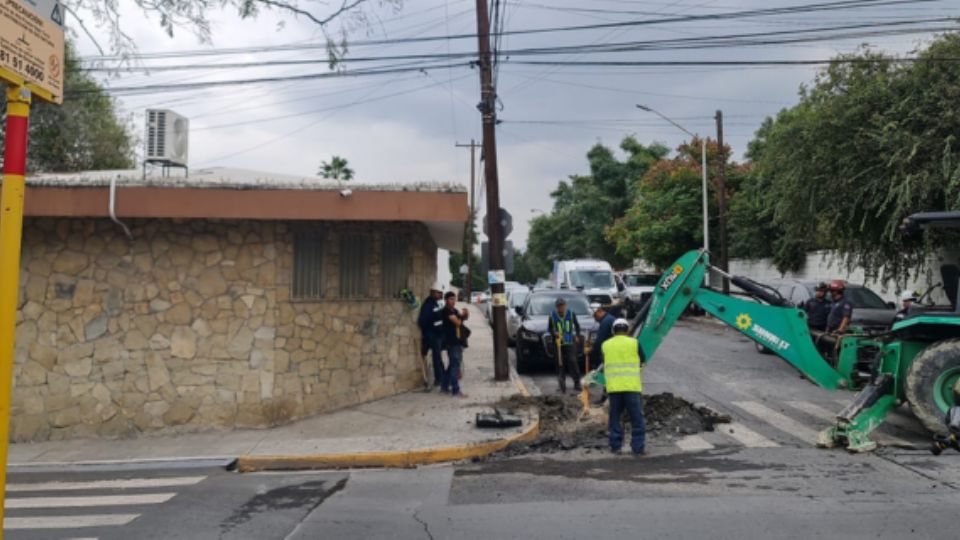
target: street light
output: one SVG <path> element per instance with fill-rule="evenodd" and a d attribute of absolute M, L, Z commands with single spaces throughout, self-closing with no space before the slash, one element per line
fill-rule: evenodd
<path fill-rule="evenodd" d="M 708 205 L 707 166 L 706 156 L 707 148 L 706 139 L 701 137 L 702 151 L 702 198 L 704 251 L 709 251 Z M 673 120 L 654 109 L 637 103 L 636 107 L 641 110 L 652 113 L 660 117 L 687 134 L 694 138 L 699 137 L 677 123 Z"/>

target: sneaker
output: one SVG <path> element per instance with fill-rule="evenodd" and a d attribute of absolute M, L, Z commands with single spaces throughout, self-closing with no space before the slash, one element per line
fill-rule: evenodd
<path fill-rule="evenodd" d="M 634 457 L 644 457 L 648 456 L 648 452 L 646 450 L 642 450 L 638 452 L 637 451 L 633 451 L 632 453 Z"/>
<path fill-rule="evenodd" d="M 462 392 L 459 392 L 452 394 L 452 397 L 457 398 L 465 398 L 469 397 L 464 393 Z"/>
<path fill-rule="evenodd" d="M 621 449 L 619 448 L 611 448 L 610 452 L 614 455 L 621 455 Z"/>

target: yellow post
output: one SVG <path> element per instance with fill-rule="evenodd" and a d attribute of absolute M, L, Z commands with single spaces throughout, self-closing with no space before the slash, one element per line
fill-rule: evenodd
<path fill-rule="evenodd" d="M 10 415 L 13 382 L 14 346 L 19 285 L 19 271 L 25 187 L 25 172 L 28 122 L 31 94 L 25 87 L 10 87 L 7 91 L 7 115 L 4 148 L 3 182 L 0 194 L 0 523 L 4 514 Z M 0 528 L 0 540 L 4 534 Z"/>

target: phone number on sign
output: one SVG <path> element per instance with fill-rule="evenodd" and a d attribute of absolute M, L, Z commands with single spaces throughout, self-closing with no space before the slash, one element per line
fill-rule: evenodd
<path fill-rule="evenodd" d="M 9 65 L 16 72 L 24 74 L 33 81 L 42 82 L 45 75 L 44 70 L 32 63 L 26 61 L 14 53 L 6 50 L 0 50 L 0 64 Z"/>

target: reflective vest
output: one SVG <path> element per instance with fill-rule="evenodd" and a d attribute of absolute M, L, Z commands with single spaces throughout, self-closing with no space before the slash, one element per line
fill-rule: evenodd
<path fill-rule="evenodd" d="M 604 361 L 604 375 L 606 382 L 606 389 L 608 393 L 625 392 L 642 392 L 641 366 L 637 340 L 624 335 L 612 337 L 604 342 L 602 346 Z"/>
<path fill-rule="evenodd" d="M 568 309 L 562 319 L 556 311 L 551 314 L 551 319 L 555 329 L 556 335 L 560 337 L 562 344 L 567 345 L 572 344 L 574 341 L 573 317 L 572 312 Z"/>

